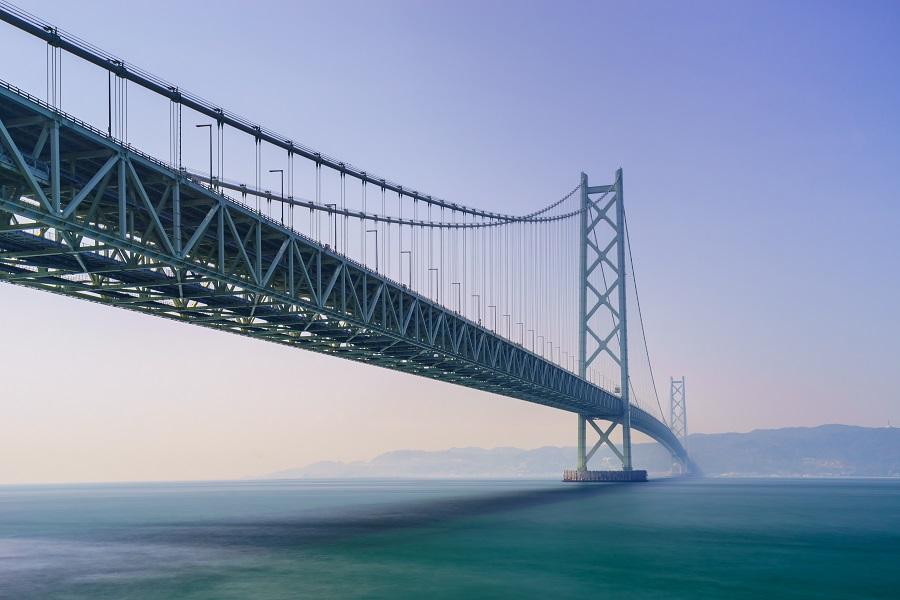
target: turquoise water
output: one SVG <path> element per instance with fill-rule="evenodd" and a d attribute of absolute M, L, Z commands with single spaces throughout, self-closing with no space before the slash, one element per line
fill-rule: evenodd
<path fill-rule="evenodd" d="M 307 481 L 0 487 L 0 597 L 5 598 L 506 598 L 900 598 L 900 480 L 676 480 L 627 485 L 607 484 L 581 485 L 531 481 Z"/>

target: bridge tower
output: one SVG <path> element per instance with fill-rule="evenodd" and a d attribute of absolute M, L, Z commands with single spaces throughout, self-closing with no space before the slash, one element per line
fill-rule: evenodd
<path fill-rule="evenodd" d="M 680 379 L 670 378 L 670 427 L 672 431 L 682 444 L 683 447 L 687 447 L 687 438 L 688 434 L 686 408 L 685 378 L 682 376 Z"/>
<path fill-rule="evenodd" d="M 618 169 L 613 184 L 591 186 L 587 174 L 581 173 L 581 211 L 579 272 L 579 324 L 578 328 L 579 354 L 578 361 L 579 375 L 585 379 L 591 365 L 605 353 L 618 365 L 620 374 L 618 389 L 612 390 L 623 399 L 623 413 L 606 428 L 599 427 L 590 415 L 578 415 L 578 441 L 577 470 L 565 472 L 565 480 L 583 480 L 632 479 L 631 434 L 628 362 L 626 285 L 626 243 L 622 169 Z M 587 462 L 605 442 L 622 461 L 624 477 L 617 477 L 607 472 L 594 472 L 587 469 Z M 620 451 L 608 438 L 617 425 L 622 427 L 622 446 Z M 588 424 L 600 437 L 588 453 L 586 446 L 587 429 Z M 634 479 L 642 479 L 646 472 L 634 472 Z"/>

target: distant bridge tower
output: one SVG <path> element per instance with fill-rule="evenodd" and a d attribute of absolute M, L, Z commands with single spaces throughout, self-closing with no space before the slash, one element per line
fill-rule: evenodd
<path fill-rule="evenodd" d="M 683 376 L 679 379 L 670 378 L 670 428 L 675 435 L 681 442 L 686 449 L 688 432 L 686 410 L 685 378 Z"/>
<path fill-rule="evenodd" d="M 590 186 L 587 174 L 581 174 L 581 225 L 580 229 L 578 341 L 579 345 L 579 375 L 585 379 L 591 365 L 605 353 L 619 366 L 620 375 L 619 386 L 615 392 L 621 396 L 623 409 L 621 415 L 606 428 L 601 428 L 587 415 L 578 415 L 578 449 L 576 479 L 590 478 L 586 463 L 605 442 L 622 462 L 624 472 L 632 471 L 627 329 L 626 298 L 626 241 L 622 169 L 617 169 L 614 183 L 610 185 Z M 587 425 L 594 429 L 599 439 L 590 451 L 586 451 L 586 433 Z M 609 435 L 618 424 L 622 429 L 622 446 L 620 451 L 611 441 Z"/>

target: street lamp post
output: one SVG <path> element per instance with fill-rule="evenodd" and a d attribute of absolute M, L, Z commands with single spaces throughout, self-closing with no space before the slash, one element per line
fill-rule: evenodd
<path fill-rule="evenodd" d="M 284 169 L 270 169 L 269 172 L 272 173 L 279 173 L 281 178 L 281 196 L 280 194 L 281 202 L 281 224 L 284 225 Z"/>
<path fill-rule="evenodd" d="M 458 299 L 457 306 L 457 313 L 462 315 L 461 308 L 461 282 L 451 282 L 451 286 L 457 286 L 457 295 Z"/>
<path fill-rule="evenodd" d="M 435 267 L 431 267 L 428 269 L 429 273 L 429 293 L 439 304 L 440 300 L 440 295 L 439 293 L 440 289 L 439 282 L 440 284 L 439 268 Z M 430 273 L 435 271 L 435 288 L 436 294 L 433 294 L 431 288 L 431 280 Z"/>
<path fill-rule="evenodd" d="M 213 186 L 213 151 L 212 128 L 212 124 L 198 124 L 194 126 L 197 128 L 208 128 L 209 132 L 209 156 L 210 188 L 214 187 Z"/>
<path fill-rule="evenodd" d="M 329 218 L 334 217 L 334 234 L 333 241 L 334 251 L 337 252 L 337 216 L 331 211 L 329 211 Z M 326 203 L 325 206 L 336 210 L 337 203 Z"/>
<path fill-rule="evenodd" d="M 379 256 L 378 233 L 378 229 L 366 229 L 366 233 L 375 233 L 375 260 L 376 264 L 375 267 L 377 272 L 379 272 Z"/>
<path fill-rule="evenodd" d="M 408 255 L 408 288 L 412 289 L 412 250 L 400 250 L 401 257 L 404 254 Z M 400 276 L 402 281 L 402 259 L 400 264 L 401 270 Z"/>

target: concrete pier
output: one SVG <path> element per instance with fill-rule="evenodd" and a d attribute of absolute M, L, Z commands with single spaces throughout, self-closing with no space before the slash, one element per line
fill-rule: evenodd
<path fill-rule="evenodd" d="M 564 482 L 647 482 L 647 470 L 632 470 L 628 471 L 618 470 L 597 471 L 572 469 L 564 471 L 563 478 Z"/>

